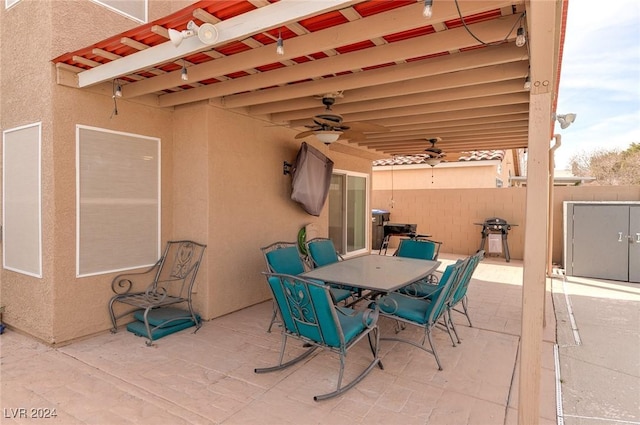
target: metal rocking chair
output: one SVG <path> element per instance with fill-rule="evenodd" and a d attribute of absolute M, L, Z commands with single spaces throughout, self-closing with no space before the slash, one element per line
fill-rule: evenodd
<path fill-rule="evenodd" d="M 377 365 L 382 369 L 378 353 L 379 339 L 377 322 L 378 316 L 377 308 L 358 311 L 343 307 L 337 307 L 333 302 L 329 287 L 323 284 L 291 275 L 269 273 L 265 273 L 275 301 L 284 324 L 282 328 L 282 341 L 279 361 L 276 366 L 255 369 L 255 373 L 264 373 L 284 369 L 305 359 L 320 346 L 340 355 L 340 366 L 336 390 L 326 394 L 314 396 L 314 400 L 319 401 L 340 395 L 357 384 Z M 369 343 L 374 359 L 359 375 L 346 385 L 342 384 L 347 352 L 353 346 L 365 336 L 368 336 Z M 308 348 L 304 353 L 288 361 L 284 361 L 286 344 L 289 337 L 303 341 Z"/>

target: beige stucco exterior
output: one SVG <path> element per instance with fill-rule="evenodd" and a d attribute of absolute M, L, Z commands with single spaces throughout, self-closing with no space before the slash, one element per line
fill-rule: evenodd
<path fill-rule="evenodd" d="M 0 125 L 3 130 L 37 122 L 42 122 L 42 218 L 43 278 L 37 278 L 3 269 L 1 273 L 0 305 L 6 306 L 3 321 L 11 327 L 54 345 L 110 329 L 107 303 L 112 294 L 110 285 L 115 273 L 76 278 L 76 124 L 160 138 L 161 145 L 161 240 L 191 239 L 207 244 L 206 258 L 198 276 L 194 305 L 203 318 L 210 319 L 268 299 L 267 288 L 261 275 L 263 261 L 259 248 L 276 240 L 294 240 L 300 227 L 312 222 L 327 229 L 327 208 L 320 217 L 310 216 L 289 198 L 292 179 L 282 173 L 283 161 L 292 162 L 300 146 L 292 129 L 270 125 L 263 120 L 214 107 L 205 102 L 174 108 L 161 108 L 122 100 L 118 101 L 118 116 L 112 116 L 113 104 L 110 85 L 83 91 L 56 84 L 56 73 L 51 58 L 133 27 L 137 24 L 90 1 L 66 1 L 46 2 L 23 0 L 9 10 L 1 8 L 2 32 L 1 106 Z M 335 152 L 320 144 L 315 146 L 335 161 L 335 168 L 371 173 L 371 160 Z M 182 1 L 149 1 L 150 21 L 189 4 Z M 38 24 L 38 32 L 23 31 Z M 74 22 L 72 32 L 65 23 Z"/>

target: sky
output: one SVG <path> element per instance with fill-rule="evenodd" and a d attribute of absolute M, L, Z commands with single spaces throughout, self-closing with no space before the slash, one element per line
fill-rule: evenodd
<path fill-rule="evenodd" d="M 555 154 L 555 169 L 567 169 L 572 155 L 592 152 L 598 149 L 624 150 L 633 142 L 640 143 L 640 0 L 569 0 L 567 23 L 557 109 L 557 114 L 576 113 L 577 117 L 574 123 L 563 131 L 557 122 L 554 131 L 562 135 L 562 144 Z"/>

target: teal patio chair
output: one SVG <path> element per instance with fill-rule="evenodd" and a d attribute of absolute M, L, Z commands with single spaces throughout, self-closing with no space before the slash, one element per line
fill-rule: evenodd
<path fill-rule="evenodd" d="M 416 239 L 402 239 L 394 255 L 402 257 L 411 258 L 430 260 L 437 260 L 442 242 L 435 241 L 427 239 L 414 238 Z"/>
<path fill-rule="evenodd" d="M 268 273 L 277 273 L 293 275 L 297 275 L 306 272 L 304 263 L 298 250 L 298 245 L 294 242 L 282 242 L 280 241 L 261 248 L 265 261 Z M 332 295 L 337 302 L 344 301 L 352 295 L 349 291 L 332 288 Z M 273 325 L 277 320 L 278 311 L 274 301 L 273 314 L 267 331 L 270 332 Z"/>
<path fill-rule="evenodd" d="M 344 259 L 336 250 L 332 240 L 328 238 L 318 237 L 305 242 L 305 245 L 310 261 L 312 267 L 315 268 L 335 263 Z M 359 298 L 362 292 L 361 289 L 342 285 L 330 285 L 334 288 L 350 291 L 354 298 Z"/>
<path fill-rule="evenodd" d="M 443 369 L 432 339 L 431 332 L 442 321 L 442 325 L 449 335 L 453 345 L 455 346 L 447 321 L 447 304 L 460 281 L 460 272 L 463 266 L 463 261 L 446 267 L 441 279 L 442 283 L 431 299 L 419 299 L 397 292 L 391 293 L 378 299 L 375 303 L 379 307 L 381 315 L 395 320 L 403 325 L 407 324 L 416 326 L 425 329 L 420 343 L 396 337 L 384 337 L 380 339 L 397 341 L 407 343 L 426 351 L 434 356 L 439 370 Z M 427 340 L 430 348 L 424 347 Z"/>
<path fill-rule="evenodd" d="M 469 258 L 468 264 L 462 274 L 460 283 L 448 302 L 447 304 L 447 308 L 449 312 L 449 319 L 450 325 L 460 343 L 455 325 L 452 319 L 451 312 L 454 311 L 465 315 L 470 327 L 472 327 L 472 323 L 468 311 L 467 290 L 473 275 L 479 263 L 484 257 L 484 250 L 481 250 Z M 454 308 L 459 305 L 462 307 L 462 310 Z"/>
<path fill-rule="evenodd" d="M 401 257 L 436 261 L 437 260 L 442 242 L 435 241 L 428 239 L 414 238 L 412 239 L 402 239 L 394 255 Z M 432 273 L 420 281 L 411 285 L 414 287 L 419 284 L 422 285 L 428 285 L 424 288 L 428 291 L 430 285 L 436 285 L 439 279 L 438 279 L 437 275 Z"/>
<path fill-rule="evenodd" d="M 339 355 L 340 365 L 336 390 L 326 394 L 314 396 L 314 400 L 319 401 L 340 395 L 357 384 L 377 365 L 382 368 L 378 354 L 379 338 L 377 322 L 379 313 L 376 307 L 359 311 L 344 307 L 338 307 L 333 303 L 329 287 L 321 283 L 295 276 L 283 274 L 265 273 L 280 315 L 283 321 L 281 347 L 278 364 L 272 367 L 254 369 L 256 373 L 264 373 L 284 369 L 305 359 L 319 347 L 327 349 Z M 374 358 L 363 371 L 346 385 L 342 384 L 347 353 L 349 349 L 361 340 L 366 335 Z M 288 361 L 283 361 L 288 338 L 302 340 L 309 348 L 303 353 Z"/>

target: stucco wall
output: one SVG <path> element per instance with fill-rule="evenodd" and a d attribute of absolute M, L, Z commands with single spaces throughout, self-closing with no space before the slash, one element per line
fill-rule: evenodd
<path fill-rule="evenodd" d="M 519 225 L 510 231 L 508 238 L 511 257 L 515 259 L 522 259 L 524 254 L 524 233 L 526 188 L 478 189 L 419 190 L 394 190 L 394 207 L 390 209 L 391 190 L 373 190 L 372 207 L 391 211 L 390 222 L 418 223 L 418 232 L 432 234 L 434 239 L 443 242 L 442 251 L 462 255 L 469 255 L 478 249 L 481 238 L 481 227 L 473 224 L 490 217 L 497 216 Z M 564 200 L 585 201 L 640 201 L 640 186 L 569 186 L 571 187 L 554 187 L 553 218 L 553 262 L 562 265 L 563 257 L 563 227 L 562 204 Z M 397 246 L 397 238 L 392 238 L 392 247 Z"/>
<path fill-rule="evenodd" d="M 80 278 L 75 277 L 76 210 L 75 129 L 78 124 L 161 138 L 162 164 L 161 240 L 189 238 L 209 244 L 205 261 L 197 279 L 195 306 L 206 320 L 270 298 L 262 272 L 265 266 L 259 248 L 277 240 L 295 240 L 299 227 L 315 222 L 322 230 L 327 228 L 327 210 L 319 217 L 311 217 L 290 199 L 291 177 L 282 174 L 282 161 L 293 161 L 300 146 L 293 130 L 271 125 L 262 120 L 210 106 L 207 102 L 175 109 L 161 109 L 122 99 L 118 100 L 118 115 L 114 115 L 110 83 L 86 90 L 79 90 L 56 84 L 56 73 L 50 59 L 64 52 L 73 50 L 133 27 L 136 23 L 88 1 L 37 2 L 24 0 L 7 12 L 2 8 L 2 39 L 13 41 L 2 43 L 2 70 L 1 127 L 6 129 L 38 121 L 42 121 L 43 237 L 43 278 L 39 279 L 1 269 L 0 302 L 6 309 L 3 320 L 12 327 L 52 344 L 62 343 L 111 328 L 106 305 L 112 295 L 110 284 L 116 273 Z M 371 173 L 370 161 L 330 151 L 325 145 L 311 143 L 333 159 L 337 168 Z M 150 2 L 150 19 L 156 18 L 183 6 L 185 2 L 160 2 Z M 38 35 L 21 31 L 27 23 L 33 24 L 35 16 L 42 25 Z M 59 24 L 73 22 L 73 27 Z M 17 33 L 22 43 L 15 43 Z"/>
<path fill-rule="evenodd" d="M 195 303 L 204 318 L 210 319 L 265 300 L 270 297 L 262 272 L 264 268 L 264 260 L 259 248 L 276 241 L 295 241 L 300 228 L 313 222 L 326 232 L 328 219 L 326 206 L 320 217 L 310 216 L 296 203 L 291 200 L 291 176 L 283 174 L 283 161 L 293 162 L 302 142 L 294 139 L 295 131 L 284 127 L 273 126 L 261 119 L 222 109 L 204 103 L 177 108 L 174 114 L 175 134 L 174 157 L 174 235 L 178 237 L 189 236 L 207 243 L 207 259 L 198 281 Z M 331 151 L 321 143 L 309 142 L 333 160 L 337 168 L 369 173 L 371 169 L 371 161 Z"/>
<path fill-rule="evenodd" d="M 109 328 L 105 302 L 111 295 L 109 275 L 75 279 L 75 124 L 82 124 L 157 137 L 162 139 L 163 181 L 171 181 L 172 168 L 170 150 L 172 145 L 171 112 L 123 101 L 119 102 L 119 115 L 112 118 L 113 102 L 109 92 L 94 94 L 57 85 L 55 68 L 50 60 L 65 52 L 80 48 L 119 32 L 135 27 L 137 23 L 89 1 L 82 0 L 50 2 L 23 0 L 10 9 L 0 8 L 1 31 L 0 92 L 0 126 L 3 130 L 42 121 L 42 210 L 43 278 L 39 279 L 2 269 L 1 276 L 0 304 L 7 307 L 2 319 L 9 325 L 49 343 L 58 343 Z M 163 223 L 171 223 L 172 193 L 163 186 L 162 213 Z M 150 2 L 150 18 L 154 19 L 174 10 L 171 2 Z M 163 226 L 163 239 L 167 239 L 169 226 Z M 39 31 L 24 31 L 36 27 Z"/>

